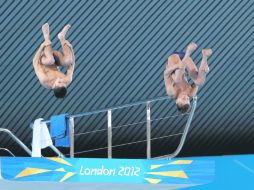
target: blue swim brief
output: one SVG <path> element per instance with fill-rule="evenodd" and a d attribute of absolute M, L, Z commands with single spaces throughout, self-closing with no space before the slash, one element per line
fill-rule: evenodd
<path fill-rule="evenodd" d="M 181 51 L 177 52 L 173 52 L 173 54 L 177 54 L 180 58 L 182 61 L 183 57 L 184 59 L 185 53 L 184 51 Z"/>

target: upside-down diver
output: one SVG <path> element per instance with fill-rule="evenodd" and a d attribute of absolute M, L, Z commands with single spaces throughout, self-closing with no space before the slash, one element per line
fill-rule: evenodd
<path fill-rule="evenodd" d="M 44 38 L 44 42 L 40 46 L 35 55 L 33 59 L 33 64 L 35 72 L 41 84 L 45 87 L 54 90 L 54 95 L 58 98 L 63 98 L 67 92 L 67 88 L 70 84 L 72 80 L 75 64 L 75 59 L 74 52 L 72 46 L 69 41 L 64 38 L 71 25 L 66 25 L 63 29 L 58 35 L 62 48 L 62 52 L 53 50 L 51 44 L 48 22 L 42 26 L 42 30 Z M 60 67 L 67 67 L 67 73 L 65 74 L 60 71 Z"/>
<path fill-rule="evenodd" d="M 168 57 L 168 62 L 165 69 L 164 74 L 164 79 L 165 83 L 166 91 L 168 95 L 176 100 L 176 104 L 179 111 L 183 113 L 187 112 L 190 108 L 190 99 L 196 95 L 199 86 L 203 85 L 206 79 L 206 76 L 209 71 L 209 67 L 207 63 L 207 59 L 212 53 L 212 49 L 202 49 L 202 60 L 199 69 L 197 67 L 194 62 L 190 56 L 191 54 L 198 46 L 194 43 L 190 43 L 187 47 L 186 52 L 180 51 L 182 52 L 175 52 Z M 187 74 L 188 74 L 194 83 L 191 86 L 188 81 Z"/>

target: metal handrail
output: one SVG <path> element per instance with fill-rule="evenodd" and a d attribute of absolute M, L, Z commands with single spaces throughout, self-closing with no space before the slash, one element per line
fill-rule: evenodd
<path fill-rule="evenodd" d="M 112 158 L 112 124 L 110 120 L 111 120 L 112 112 L 114 110 L 121 109 L 134 106 L 145 104 L 157 101 L 169 99 L 171 99 L 167 96 L 163 96 L 165 97 L 160 97 L 149 100 L 136 102 L 136 103 L 127 104 L 119 106 L 109 108 L 98 110 L 71 115 L 67 115 L 66 117 L 70 119 L 74 119 L 78 117 L 81 117 L 99 113 L 106 112 L 108 113 L 108 130 L 107 128 L 108 134 L 108 158 Z M 74 156 L 74 126 L 71 126 L 70 124 L 70 128 L 67 130 L 70 130 L 70 157 L 73 158 Z M 150 141 L 148 138 L 147 152 L 147 157 L 150 158 L 151 156 L 151 148 Z M 149 128 L 147 130 L 147 137 L 150 138 L 151 129 Z M 50 120 L 42 120 L 42 122 L 46 123 L 46 124 L 50 123 Z M 149 122 L 147 125 L 148 127 L 150 126 Z"/>
<path fill-rule="evenodd" d="M 129 145 L 140 143 L 146 142 L 148 140 L 138 140 L 140 141 L 135 141 L 127 143 L 120 144 L 114 145 L 112 145 L 112 148 L 120 147 L 124 146 Z M 76 154 L 74 155 L 88 152 L 92 152 L 95 151 L 108 149 L 108 145 L 107 147 L 101 147 L 99 148 L 86 150 L 73 153 Z M 182 133 L 177 133 L 175 134 L 164 136 L 159 137 L 151 138 L 151 141 L 160 139 L 176 136 L 184 134 Z M 159 157 L 154 157 L 151 159 L 157 158 L 161 158 Z M 70 154 L 66 154 L 66 156 L 70 156 Z M 163 157 L 165 157 L 164 155 Z"/>
<path fill-rule="evenodd" d="M 111 111 L 124 108 L 129 107 L 145 104 L 148 102 L 153 102 L 162 100 L 171 99 L 167 96 L 162 96 L 164 97 L 160 97 L 153 99 L 144 101 L 134 102 L 136 103 L 127 104 L 119 106 L 112 107 L 110 108 L 106 108 L 98 110 L 87 112 L 80 113 L 78 114 L 68 115 L 65 117 L 70 118 L 75 118 L 85 116 L 96 114 L 104 112 L 107 112 L 108 110 L 112 110 Z M 50 123 L 50 120 L 44 120 L 41 122 Z"/>
<path fill-rule="evenodd" d="M 31 156 L 32 154 L 31 150 L 20 140 L 18 140 L 20 139 L 16 137 L 10 130 L 2 128 L 0 128 L 0 132 L 2 132 L 6 133 L 16 142 Z"/>
<path fill-rule="evenodd" d="M 7 152 L 14 157 L 16 156 L 8 149 L 6 148 L 0 148 L 0 150 L 3 150 Z"/>
<path fill-rule="evenodd" d="M 69 115 L 68 118 L 73 118 L 85 116 L 98 113 L 104 112 L 108 112 L 108 157 L 112 159 L 112 123 L 111 119 L 112 115 L 112 110 L 115 110 L 133 106 L 144 104 L 146 104 L 147 110 L 147 158 L 150 159 L 151 157 L 151 122 L 150 107 L 150 103 L 156 101 L 169 99 L 168 95 L 165 97 L 161 97 L 146 101 L 142 101 L 130 104 L 126 104 L 121 106 L 114 107 L 107 109 L 103 109 L 95 111 L 87 112 L 82 113 L 73 115 Z M 184 131 L 179 144 L 176 149 L 172 154 L 167 155 L 168 158 L 172 158 L 178 155 L 182 149 L 186 139 L 190 126 L 196 107 L 197 102 L 197 98 L 196 95 L 193 99 L 192 108 L 190 112 L 190 115 L 185 126 Z M 4 132 L 6 133 L 16 142 L 31 156 L 32 154 L 31 150 L 21 141 L 9 130 L 7 129 L 0 128 L 0 132 Z M 72 126 L 71 131 L 72 140 L 71 145 L 71 157 L 74 157 L 74 126 Z M 64 155 L 53 145 L 51 146 L 50 146 L 53 151 L 57 153 L 59 157 L 64 157 Z M 15 157 L 11 152 L 7 149 L 5 150 Z M 41 121 L 47 123 L 51 121 L 47 120 L 45 121 Z M 32 125 L 29 126 L 32 128 Z M 159 158 L 161 157 L 156 157 Z"/>
<path fill-rule="evenodd" d="M 112 125 L 111 120 L 112 114 L 112 110 L 115 110 L 133 106 L 144 104 L 146 104 L 147 112 L 147 158 L 150 159 L 151 157 L 151 125 L 150 106 L 151 102 L 153 102 L 161 100 L 170 99 L 168 98 L 170 97 L 166 96 L 165 97 L 161 97 L 146 101 L 142 101 L 130 104 L 122 105 L 123 106 L 118 106 L 106 109 L 104 109 L 88 112 L 81 113 L 79 114 L 67 116 L 70 118 L 73 118 L 85 116 L 104 112 L 108 112 L 108 158 L 112 158 Z M 176 149 L 173 153 L 168 155 L 168 158 L 172 158 L 178 155 L 182 149 L 186 139 L 190 126 L 196 107 L 197 98 L 196 95 L 193 99 L 192 108 L 189 117 L 185 126 L 184 131 L 179 144 Z M 71 148 L 72 150 L 71 157 L 74 157 L 74 152 L 73 154 L 74 146 L 74 142 L 71 142 Z M 74 134 L 74 129 L 75 128 L 71 129 L 71 135 L 73 138 Z M 45 121 L 44 122 L 48 123 L 51 121 Z"/>
<path fill-rule="evenodd" d="M 151 102 L 152 102 L 169 99 L 169 98 L 170 97 L 166 96 L 165 97 L 161 97 L 150 100 L 137 102 L 136 103 L 121 105 L 123 106 L 118 106 L 110 108 L 93 111 L 81 113 L 80 114 L 68 115 L 67 118 L 71 118 L 74 119 L 74 118 L 86 116 L 99 113 L 106 112 L 108 113 L 108 127 L 107 132 L 108 130 L 108 158 L 112 158 L 112 123 L 111 119 L 112 115 L 112 111 L 115 110 L 133 106 L 141 105 L 142 104 L 146 104 L 147 114 L 147 141 L 147 158 L 150 159 L 151 157 L 151 119 L 150 110 Z M 184 131 L 180 140 L 180 142 L 175 151 L 171 154 L 167 155 L 167 158 L 172 158 L 177 156 L 181 151 L 186 140 L 187 135 L 190 127 L 196 107 L 197 102 L 197 98 L 196 95 L 193 99 L 192 108 L 189 114 L 189 117 L 186 124 L 184 128 Z M 71 142 L 70 141 L 71 146 L 70 157 L 74 157 L 74 127 L 73 125 L 69 130 L 70 130 Z M 50 120 L 45 120 L 41 122 L 50 123 Z"/>
<path fill-rule="evenodd" d="M 190 127 L 190 125 L 192 121 L 193 117 L 197 104 L 197 96 L 196 96 L 194 97 L 193 98 L 192 108 L 190 114 L 190 115 L 185 126 L 184 131 L 183 133 L 179 144 L 174 152 L 170 154 L 158 157 L 156 157 L 156 159 L 165 158 L 171 159 L 172 158 L 176 157 L 181 151 L 186 140 L 187 135 Z"/>

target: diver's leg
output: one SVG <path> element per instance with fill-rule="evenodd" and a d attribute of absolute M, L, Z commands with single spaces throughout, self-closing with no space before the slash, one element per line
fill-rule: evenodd
<path fill-rule="evenodd" d="M 61 65 L 66 66 L 72 64 L 73 64 L 73 53 L 72 46 L 69 41 L 65 39 L 66 34 L 70 27 L 71 27 L 70 25 L 66 25 L 63 29 L 58 35 L 58 37 L 60 41 L 62 49 L 62 53 L 59 51 L 54 51 L 54 55 L 58 58 Z"/>
<path fill-rule="evenodd" d="M 181 81 L 183 76 L 185 72 L 185 69 L 187 69 L 187 72 L 191 67 L 192 72 L 196 70 L 197 73 L 197 69 L 195 65 L 196 64 L 191 64 L 190 66 L 189 60 L 191 60 L 193 62 L 190 57 L 191 53 L 197 48 L 197 44 L 196 44 L 193 42 L 191 43 L 187 46 L 185 54 L 182 60 L 181 59 L 182 64 L 183 62 L 184 68 L 180 70 L 178 70 L 175 72 L 176 76 L 176 81 Z"/>
<path fill-rule="evenodd" d="M 184 69 L 178 69 L 176 70 L 175 71 L 175 83 L 177 83 L 182 82 L 184 74 Z"/>
<path fill-rule="evenodd" d="M 208 73 L 209 71 L 209 67 L 207 63 L 208 56 L 209 57 L 210 57 L 212 53 L 212 49 L 203 49 L 202 52 L 202 60 L 200 66 L 199 70 L 200 69 L 203 70 Z"/>
<path fill-rule="evenodd" d="M 198 74 L 198 69 L 194 62 L 190 56 L 193 51 L 197 48 L 197 44 L 196 44 L 193 42 L 189 44 L 186 49 L 185 55 L 182 61 L 183 61 L 183 62 L 185 66 L 187 71 L 192 79 L 197 78 Z"/>
<path fill-rule="evenodd" d="M 186 69 L 190 77 L 194 80 L 198 77 L 198 69 L 196 65 L 192 59 L 191 57 L 186 57 L 183 61 L 186 67 Z"/>
<path fill-rule="evenodd" d="M 183 61 L 186 57 L 190 57 L 191 53 L 195 50 L 197 49 L 197 44 L 193 42 L 192 42 L 187 46 L 186 50 L 185 55 L 183 59 Z"/>
<path fill-rule="evenodd" d="M 173 74 L 172 78 L 174 83 L 178 83 L 182 81 L 185 70 L 183 63 L 180 58 L 178 54 L 174 53 L 176 54 L 171 55 L 168 59 L 167 69 L 171 70 L 173 71 L 173 67 L 174 69 L 174 75 L 173 73 L 172 71 L 171 74 L 169 75 Z M 178 67 L 176 70 L 175 68 L 177 64 L 178 66 Z"/>
<path fill-rule="evenodd" d="M 206 80 L 206 76 L 209 71 L 209 67 L 207 63 L 208 56 L 209 57 L 212 53 L 212 49 L 203 49 L 202 52 L 202 58 L 200 66 L 198 71 L 198 75 L 196 79 L 194 81 L 195 84 L 199 86 L 203 84 L 204 84 L 205 80 Z"/>
<path fill-rule="evenodd" d="M 48 23 L 46 23 L 42 26 L 42 30 L 44 38 L 44 42 L 46 45 L 43 51 L 43 56 L 41 58 L 41 63 L 45 65 L 53 65 L 55 61 L 53 55 L 53 50 L 51 44 L 49 29 L 49 27 Z"/>

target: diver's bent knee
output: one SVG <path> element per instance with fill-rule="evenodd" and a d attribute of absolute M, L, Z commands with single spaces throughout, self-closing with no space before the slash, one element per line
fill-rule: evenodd
<path fill-rule="evenodd" d="M 43 65 L 54 65 L 55 61 L 54 57 L 53 56 L 50 58 L 44 58 L 46 57 L 42 58 L 42 60 L 41 61 Z"/>
<path fill-rule="evenodd" d="M 67 58 L 63 59 L 63 62 L 61 63 L 63 66 L 67 66 L 73 64 L 73 59 L 71 58 Z"/>
<path fill-rule="evenodd" d="M 200 80 L 195 80 L 194 83 L 198 86 L 202 86 L 205 82 L 206 81 Z"/>

